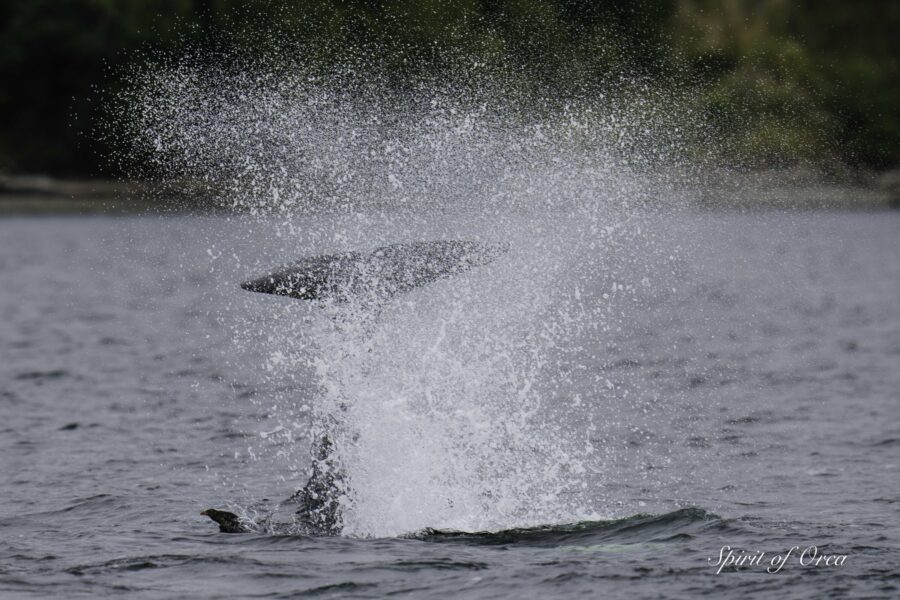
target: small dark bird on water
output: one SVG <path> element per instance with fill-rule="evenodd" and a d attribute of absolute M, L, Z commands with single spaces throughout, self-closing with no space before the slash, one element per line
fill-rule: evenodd
<path fill-rule="evenodd" d="M 248 530 L 240 521 L 239 517 L 233 513 L 227 511 L 223 511 L 215 509 L 208 509 L 201 512 L 200 514 L 208 517 L 218 524 L 221 532 L 226 533 L 246 533 Z"/>

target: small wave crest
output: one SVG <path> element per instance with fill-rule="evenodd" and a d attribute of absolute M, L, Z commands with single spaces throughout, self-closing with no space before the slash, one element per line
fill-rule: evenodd
<path fill-rule="evenodd" d="M 431 529 L 426 529 L 410 534 L 409 538 L 438 543 L 450 542 L 478 545 L 495 545 L 520 544 L 538 546 L 582 545 L 609 542 L 636 544 L 641 543 L 660 543 L 687 536 L 692 537 L 713 526 L 722 525 L 725 521 L 717 515 L 700 508 L 684 508 L 660 515 L 640 514 L 621 519 L 592 521 L 509 529 L 497 531 L 471 532 Z"/>

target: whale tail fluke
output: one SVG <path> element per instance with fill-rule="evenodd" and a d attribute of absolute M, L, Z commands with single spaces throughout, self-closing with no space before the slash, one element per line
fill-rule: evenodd
<path fill-rule="evenodd" d="M 382 247 L 368 253 L 356 251 L 309 257 L 278 269 L 264 276 L 240 283 L 245 290 L 306 300 L 331 300 L 341 303 L 349 302 L 358 297 L 374 297 L 381 300 L 388 300 L 399 294 L 478 266 L 489 264 L 509 250 L 509 244 L 451 240 L 441 241 L 402 243 Z"/>

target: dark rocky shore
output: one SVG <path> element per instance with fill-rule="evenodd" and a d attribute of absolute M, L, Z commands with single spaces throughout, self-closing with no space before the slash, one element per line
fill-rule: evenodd
<path fill-rule="evenodd" d="M 740 208 L 859 209 L 900 208 L 900 169 L 877 174 L 861 174 L 836 182 L 823 180 L 809 173 L 794 171 L 766 171 L 740 174 L 711 171 L 703 183 L 703 191 L 696 201 L 705 208 Z M 185 184 L 180 192 L 169 181 L 165 198 L 153 193 L 155 186 L 148 182 L 95 179 L 61 179 L 40 175 L 0 175 L 0 215 L 21 214 L 109 214 L 142 212 L 150 210 L 207 210 L 212 207 L 207 194 L 198 193 L 190 184 Z"/>
<path fill-rule="evenodd" d="M 148 208 L 147 201 L 138 200 L 142 197 L 142 185 L 135 183 L 127 183 L 105 180 L 69 180 L 37 175 L 0 175 L 0 214 L 71 213 L 89 213 L 130 212 Z"/>

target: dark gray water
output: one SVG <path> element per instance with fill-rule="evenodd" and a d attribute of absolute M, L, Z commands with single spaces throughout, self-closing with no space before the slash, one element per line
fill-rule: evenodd
<path fill-rule="evenodd" d="M 235 284 L 285 254 L 240 220 L 210 217 L 12 218 L 0 221 L 0 597 L 20 597 L 384 597 L 770 597 L 897 597 L 900 581 L 900 213 L 839 214 L 684 214 L 646 222 L 655 251 L 638 246 L 609 257 L 606 270 L 573 270 L 588 295 L 608 301 L 609 278 L 665 281 L 637 300 L 610 305 L 609 330 L 575 329 L 568 347 L 553 347 L 559 362 L 541 368 L 547 397 L 580 397 L 597 457 L 583 472 L 563 474 L 575 484 L 556 494 L 573 499 L 523 512 L 519 504 L 506 524 L 499 509 L 485 528 L 476 514 L 413 498 L 422 489 L 372 456 L 358 478 L 373 472 L 391 482 L 395 497 L 388 503 L 370 484 L 372 515 L 361 492 L 347 537 L 313 538 L 275 533 L 221 534 L 198 511 L 213 505 L 247 509 L 288 496 L 302 479 L 303 440 L 273 440 L 269 433 L 284 423 L 284 397 L 315 402 L 315 385 L 256 354 L 271 321 L 294 309 L 302 321 L 316 316 L 239 290 Z M 766 552 L 763 564 L 715 571 L 722 546 L 750 553 Z M 800 553 L 811 545 L 821 554 L 847 555 L 842 565 L 801 565 Z M 440 285 L 397 311 L 440 310 Z M 798 546 L 778 573 L 765 572 L 771 558 Z M 385 389 L 376 372 L 363 372 L 362 389 Z M 422 527 L 465 529 L 492 529 L 479 535 L 433 532 Z M 300 430 L 309 419 L 308 407 L 290 413 Z M 577 439 L 585 422 L 559 417 Z M 507 487 L 498 487 L 489 504 L 503 507 Z M 608 396 L 592 384 L 599 376 L 610 381 Z M 384 372 L 403 374 L 403 366 L 386 362 Z M 548 525 L 540 530 L 504 530 L 525 525 Z M 577 280 L 564 272 L 556 282 Z M 401 311 L 385 318 L 407 320 Z"/>

